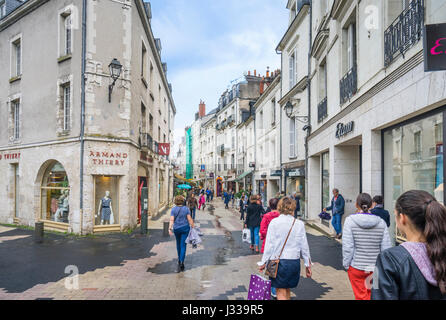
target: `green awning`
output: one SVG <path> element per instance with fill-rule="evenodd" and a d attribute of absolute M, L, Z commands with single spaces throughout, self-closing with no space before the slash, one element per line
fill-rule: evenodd
<path fill-rule="evenodd" d="M 245 172 L 237 178 L 234 180 L 237 182 L 239 182 L 244 178 L 249 175 L 253 173 L 255 171 L 247 171 Z"/>

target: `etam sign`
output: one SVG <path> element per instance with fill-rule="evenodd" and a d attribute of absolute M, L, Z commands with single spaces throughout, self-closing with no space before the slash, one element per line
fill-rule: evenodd
<path fill-rule="evenodd" d="M 438 24 L 426 25 L 424 31 L 424 50 L 425 70 L 426 72 L 435 71 L 439 71 L 446 70 L 446 23 Z"/>
<path fill-rule="evenodd" d="M 342 137 L 346 135 L 354 130 L 354 123 L 353 121 L 346 124 L 339 123 L 337 126 L 336 131 L 336 138 L 340 139 Z"/>

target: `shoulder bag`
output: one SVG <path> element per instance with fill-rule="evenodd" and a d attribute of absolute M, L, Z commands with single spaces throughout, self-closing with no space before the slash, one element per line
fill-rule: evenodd
<path fill-rule="evenodd" d="M 296 221 L 296 219 L 294 219 L 293 223 L 289 232 L 282 248 L 279 256 L 278 259 L 271 260 L 268 260 L 265 270 L 265 275 L 269 276 L 269 277 L 274 279 L 277 277 L 279 262 L 280 262 L 280 258 L 282 254 L 288 239 Z"/>

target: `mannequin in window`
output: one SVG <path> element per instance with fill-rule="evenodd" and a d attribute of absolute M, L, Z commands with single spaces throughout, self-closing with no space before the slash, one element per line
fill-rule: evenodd
<path fill-rule="evenodd" d="M 57 222 L 62 222 L 66 223 L 68 222 L 69 202 L 69 192 L 68 190 L 64 190 L 62 194 L 57 201 L 58 201 L 58 208 L 54 216 L 54 220 Z"/>
<path fill-rule="evenodd" d="M 114 224 L 114 217 L 113 213 L 112 204 L 111 205 L 112 200 L 110 197 L 110 191 L 106 191 L 105 195 L 100 201 L 100 202 L 98 210 L 98 216 L 100 216 L 101 220 L 101 225 L 107 225 Z"/>

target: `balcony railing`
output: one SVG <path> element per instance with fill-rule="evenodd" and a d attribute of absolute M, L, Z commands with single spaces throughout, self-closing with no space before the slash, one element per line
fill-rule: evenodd
<path fill-rule="evenodd" d="M 409 5 L 387 29 L 384 34 L 385 66 L 387 67 L 401 54 L 403 55 L 421 39 L 424 22 L 424 0 L 412 0 Z"/>
<path fill-rule="evenodd" d="M 357 69 L 356 64 L 340 81 L 340 101 L 341 105 L 348 101 L 352 96 L 356 94 L 357 90 Z"/>
<path fill-rule="evenodd" d="M 327 97 L 326 97 L 319 103 L 318 108 L 318 122 L 322 122 L 327 116 Z"/>

